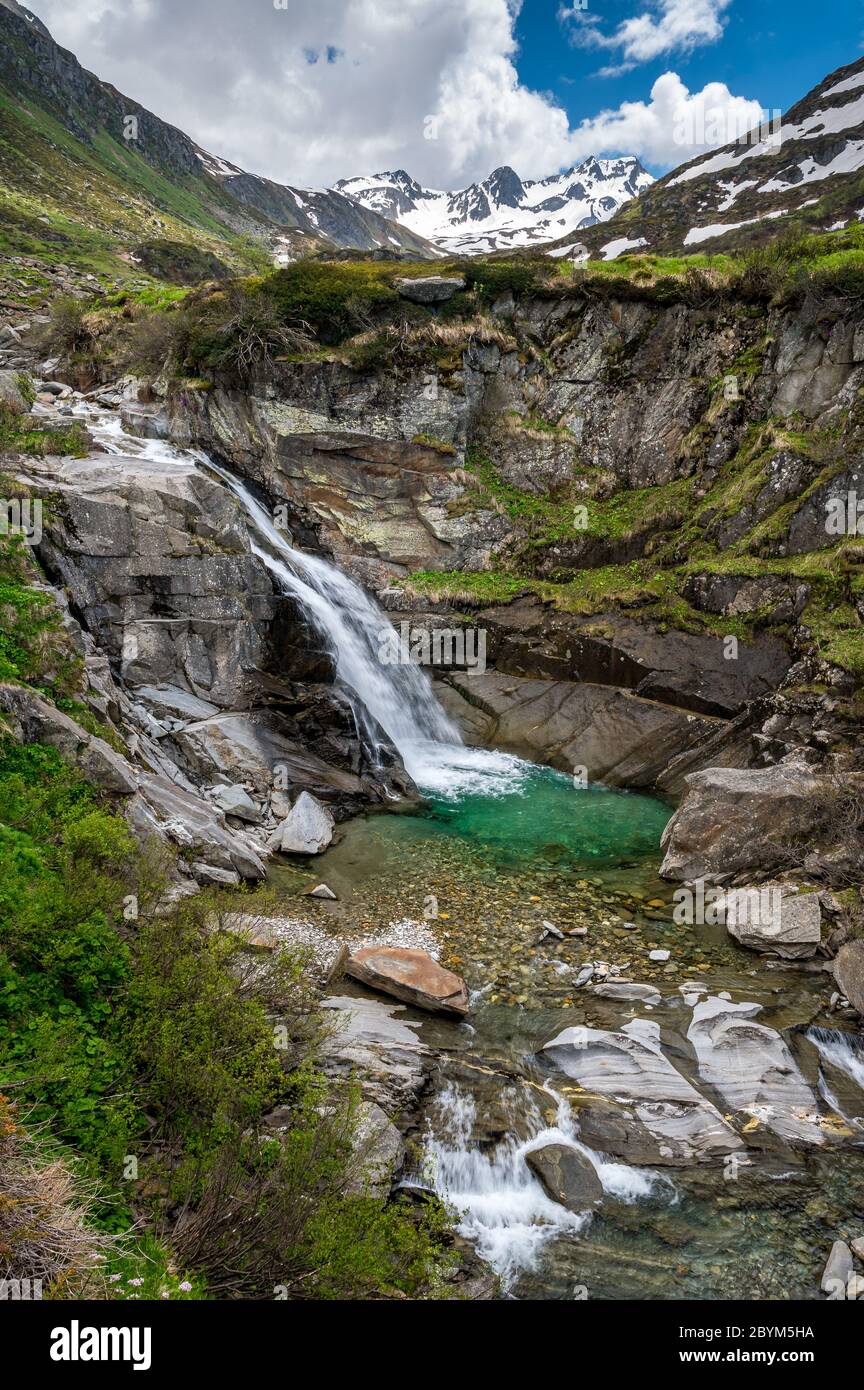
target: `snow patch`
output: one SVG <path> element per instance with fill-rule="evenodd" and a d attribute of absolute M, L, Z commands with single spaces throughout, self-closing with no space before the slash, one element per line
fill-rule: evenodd
<path fill-rule="evenodd" d="M 646 238 L 639 238 L 632 240 L 625 237 L 612 240 L 600 248 L 603 259 L 607 261 L 613 260 L 625 252 L 648 245 Z"/>

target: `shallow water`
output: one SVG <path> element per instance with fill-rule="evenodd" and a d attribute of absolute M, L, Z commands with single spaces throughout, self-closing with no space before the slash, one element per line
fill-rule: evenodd
<path fill-rule="evenodd" d="M 833 981 L 824 973 L 772 967 L 733 943 L 722 927 L 679 926 L 672 921 L 672 886 L 658 879 L 659 840 L 672 808 L 654 797 L 597 787 L 577 788 L 563 775 L 499 753 L 483 758 L 463 749 L 452 756 L 460 767 L 427 786 L 428 803 L 417 812 L 366 816 L 342 826 L 340 842 L 313 863 L 274 869 L 273 878 L 288 895 L 323 879 L 340 895 L 338 903 L 313 903 L 316 920 L 340 931 L 424 916 L 439 940 L 442 962 L 463 974 L 472 990 L 471 1022 L 460 1026 L 416 1014 L 427 1042 L 444 1050 L 434 1088 L 416 1129 L 426 1157 L 417 1179 L 431 1184 L 451 1203 L 460 1229 L 497 1268 L 511 1296 L 535 1299 L 817 1298 L 819 1277 L 833 1239 L 864 1235 L 864 1150 L 854 1147 L 858 1126 L 864 1139 L 864 1092 L 860 1087 L 861 1055 L 827 1012 Z M 562 1028 L 579 1024 L 616 1030 L 633 1018 L 652 1018 L 662 1029 L 665 1048 L 685 1075 L 697 1076 L 686 1034 L 691 1012 L 678 986 L 689 979 L 763 1006 L 758 1020 L 783 1033 L 800 1068 L 851 1147 L 802 1156 L 767 1141 L 732 1178 L 721 1161 L 688 1169 L 638 1167 L 586 1148 L 579 1139 L 577 1090 L 539 1059 L 539 1049 Z M 582 1148 L 598 1168 L 605 1194 L 594 1214 L 572 1214 L 548 1198 L 524 1160 L 529 1149 L 555 1142 Z M 603 999 L 573 987 L 580 965 L 598 959 L 623 966 L 622 978 L 652 982 L 663 1000 L 655 1008 Z M 587 926 L 585 936 L 544 936 L 549 921 L 561 932 Z M 671 951 L 669 961 L 652 962 L 648 954 L 659 946 Z"/>

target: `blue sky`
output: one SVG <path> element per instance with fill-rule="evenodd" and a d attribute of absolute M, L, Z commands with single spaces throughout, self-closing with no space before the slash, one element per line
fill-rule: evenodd
<path fill-rule="evenodd" d="M 561 0 L 525 0 L 514 27 L 520 50 L 515 64 L 526 86 L 551 93 L 575 124 L 607 107 L 617 108 L 622 101 L 643 99 L 655 78 L 670 68 L 679 73 L 691 91 L 721 80 L 734 92 L 756 99 L 767 109 L 787 109 L 831 71 L 864 55 L 864 4 L 846 0 L 733 0 L 724 14 L 721 38 L 692 48 L 689 52 L 674 49 L 617 76 L 597 76 L 609 61 L 606 53 L 567 42 L 564 35 L 574 33 L 574 26 L 560 18 Z M 585 18 L 591 18 L 604 33 L 612 34 L 623 20 L 657 8 L 634 0 L 589 0 Z M 646 166 L 656 173 L 669 166 L 645 160 Z"/>
<path fill-rule="evenodd" d="M 133 99 L 187 131 L 206 149 L 280 182 L 303 186 L 331 184 L 339 178 L 403 168 L 431 188 L 461 188 L 507 163 L 524 178 L 541 178 L 590 157 L 635 154 L 654 173 L 664 172 L 710 147 L 729 143 L 758 122 L 760 110 L 786 109 L 831 71 L 863 57 L 864 15 L 859 0 L 588 0 L 588 9 L 566 18 L 576 0 L 350 0 L 30 0 L 56 37 L 91 69 Z"/>

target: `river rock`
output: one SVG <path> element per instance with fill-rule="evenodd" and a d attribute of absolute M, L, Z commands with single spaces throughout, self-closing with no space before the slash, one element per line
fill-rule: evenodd
<path fill-rule="evenodd" d="M 372 946 L 361 948 L 349 956 L 344 967 L 345 973 L 370 987 L 391 995 L 424 1010 L 463 1017 L 468 1013 L 468 991 L 463 979 L 442 966 L 424 951 L 399 947 Z"/>
<path fill-rule="evenodd" d="M 655 1005 L 660 1003 L 662 997 L 659 991 L 652 985 L 623 981 L 610 982 L 594 985 L 592 992 L 601 997 L 624 1001 L 639 1001 Z"/>
<path fill-rule="evenodd" d="M 338 899 L 338 895 L 325 883 L 321 883 L 305 890 L 303 895 L 319 899 L 335 901 Z"/>
<path fill-rule="evenodd" d="M 838 1299 L 846 1298 L 847 1284 L 853 1272 L 852 1254 L 847 1244 L 841 1240 L 836 1240 L 832 1246 L 823 1273 L 820 1286 L 823 1292 Z"/>
<path fill-rule="evenodd" d="M 587 1091 L 612 1103 L 608 1106 L 590 1108 L 590 1140 L 579 1108 L 580 1135 L 587 1142 L 635 1162 L 682 1164 L 711 1159 L 742 1148 L 742 1142 L 716 1109 L 667 1058 L 661 1048 L 659 1027 L 655 1023 L 636 1019 L 615 1033 L 580 1026 L 566 1029 L 544 1046 L 543 1053 L 548 1061 Z"/>
<path fill-rule="evenodd" d="M 864 940 L 859 939 L 848 942 L 841 947 L 834 962 L 834 974 L 841 991 L 855 1010 L 864 1016 Z"/>
<path fill-rule="evenodd" d="M 335 824 L 332 814 L 310 793 L 302 791 L 289 814 L 280 824 L 268 842 L 268 847 L 282 852 L 308 855 L 322 852 L 332 841 Z"/>
<path fill-rule="evenodd" d="M 550 1198 L 573 1212 L 581 1212 L 596 1206 L 602 1201 L 603 1191 L 602 1183 L 593 1164 L 582 1152 L 568 1145 L 560 1144 L 549 1144 L 526 1153 L 525 1161 L 537 1177 Z"/>
<path fill-rule="evenodd" d="M 448 301 L 458 292 L 465 289 L 466 281 L 462 276 L 433 276 L 410 278 L 401 278 L 396 281 L 396 286 L 400 296 L 413 302 L 425 305 L 435 305 Z"/>
<path fill-rule="evenodd" d="M 696 1054 L 700 1076 L 722 1099 L 731 1110 L 743 1112 L 788 1143 L 802 1145 L 823 1145 L 826 1137 L 818 1121 L 818 1101 L 800 1072 L 785 1042 L 774 1029 L 752 1021 L 762 1007 L 754 1003 L 735 1003 L 712 996 L 694 1006 L 687 1036 Z"/>
<path fill-rule="evenodd" d="M 768 768 L 756 769 L 717 767 L 686 775 L 684 800 L 666 828 L 660 843 L 666 854 L 660 869 L 661 877 L 687 882 L 761 868 L 770 869 L 782 867 L 789 854 L 788 843 L 811 836 L 814 799 L 826 789 L 826 781 L 801 764 L 786 763 Z"/>
<path fill-rule="evenodd" d="M 717 919 L 725 922 L 728 932 L 743 946 L 787 959 L 802 959 L 812 956 L 820 943 L 822 916 L 819 894 L 814 892 L 796 894 L 777 884 L 760 884 L 758 888 L 738 888 L 727 893 L 714 904 Z"/>
<path fill-rule="evenodd" d="M 864 1237 L 862 1237 L 851 1240 L 851 1249 L 858 1259 L 864 1262 Z"/>

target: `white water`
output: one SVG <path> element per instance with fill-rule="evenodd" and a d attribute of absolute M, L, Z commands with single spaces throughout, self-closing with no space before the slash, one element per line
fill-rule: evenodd
<path fill-rule="evenodd" d="M 581 1152 L 595 1167 L 606 1195 L 630 1202 L 661 1192 L 674 1197 L 673 1185 L 659 1174 L 607 1159 L 579 1141 L 569 1104 L 548 1085 L 544 1088 L 556 1109 L 555 1124 L 548 1124 L 526 1088 L 498 1098 L 502 1106 L 512 1105 L 514 1127 L 532 1128 L 531 1138 L 520 1140 L 512 1133 L 492 1150 L 482 1149 L 471 1140 L 477 1110 L 472 1096 L 451 1083 L 435 1099 L 434 1129 L 427 1134 L 425 1146 L 425 1174 L 440 1197 L 458 1212 L 460 1232 L 495 1269 L 506 1289 L 524 1272 L 535 1269 L 546 1246 L 557 1237 L 573 1237 L 585 1229 L 592 1219 L 590 1212 L 574 1213 L 549 1198 L 525 1160 L 527 1153 L 550 1144 L 564 1144 Z"/>
<path fill-rule="evenodd" d="M 117 414 L 88 406 L 82 410 L 91 431 L 110 453 L 137 456 L 165 467 L 202 469 L 219 478 L 240 501 L 249 522 L 251 548 L 284 591 L 297 599 L 335 663 L 337 681 L 350 697 L 360 732 L 375 754 L 381 751 L 381 729 L 397 749 L 410 776 L 423 792 L 451 799 L 470 794 L 504 796 L 518 789 L 532 772 L 532 765 L 511 754 L 463 746 L 459 731 L 436 699 L 428 676 L 403 649 L 403 661 L 382 661 L 382 651 L 392 651 L 394 629 L 386 616 L 356 582 L 327 561 L 293 548 L 247 485 L 200 450 L 182 450 L 162 440 L 142 440 L 124 433 Z"/>
<path fill-rule="evenodd" d="M 842 1030 L 811 1026 L 806 1033 L 806 1037 L 816 1048 L 825 1062 L 848 1077 L 864 1093 L 864 1042 L 856 1035 Z M 861 1127 L 864 1121 L 848 1114 L 829 1085 L 828 1080 L 820 1066 L 819 1086 L 821 1093 L 831 1108 L 852 1124 Z"/>

